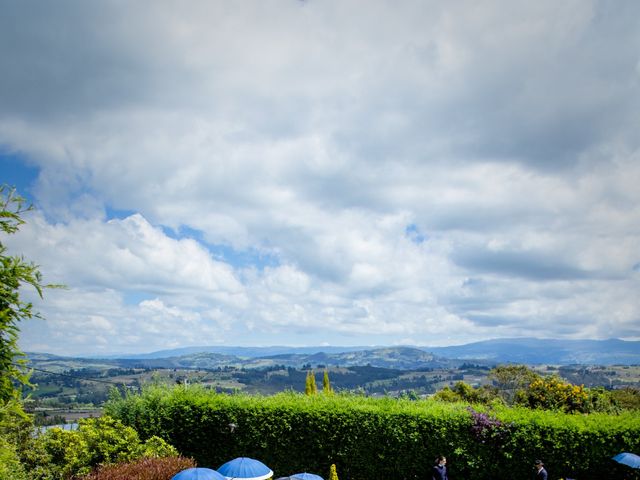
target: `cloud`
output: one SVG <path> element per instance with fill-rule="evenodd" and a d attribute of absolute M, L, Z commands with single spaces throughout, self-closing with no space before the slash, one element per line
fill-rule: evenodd
<path fill-rule="evenodd" d="M 575 280 L 587 278 L 593 274 L 589 272 L 563 262 L 557 262 L 547 254 L 543 255 L 535 252 L 500 251 L 500 252 L 474 249 L 470 251 L 461 251 L 456 253 L 453 259 L 456 264 L 470 270 L 489 274 L 493 273 L 510 277 L 521 276 L 534 280 Z"/>
<path fill-rule="evenodd" d="M 158 228 L 152 226 L 141 216 L 136 214 L 121 220 L 113 219 L 106 222 L 94 220 L 78 220 L 69 224 L 50 224 L 40 215 L 33 216 L 28 224 L 14 237 L 9 239 L 8 245 L 18 249 L 20 244 L 29 244 L 30 257 L 40 264 L 47 263 L 43 269 L 55 282 L 63 282 L 65 278 L 76 279 L 86 287 L 116 287 L 129 290 L 147 289 L 153 286 L 166 292 L 195 291 L 205 294 L 242 294 L 241 285 L 228 265 L 214 260 L 202 246 L 190 239 L 173 239 L 167 236 Z M 57 258 L 55 252 L 61 253 Z"/>
<path fill-rule="evenodd" d="M 574 2 L 499 3 L 369 2 L 365 10 L 356 2 L 265 2 L 230 5 L 196 1 L 178 10 L 171 3 L 144 2 L 124 8 L 116 1 L 94 5 L 71 1 L 35 9 L 24 3 L 8 6 L 0 21 L 0 103 L 0 149 L 39 172 L 30 189 L 40 212 L 9 245 L 41 264 L 48 280 L 65 283 L 93 308 L 74 303 L 56 325 L 80 331 L 83 321 L 110 346 L 134 350 L 206 338 L 239 343 L 389 343 L 410 339 L 438 344 L 503 335 L 530 335 L 537 325 L 560 337 L 639 337 L 640 311 L 631 292 L 638 286 L 640 147 L 640 109 L 638 4 L 629 1 L 612 6 L 597 0 Z M 129 321 L 144 317 L 153 332 L 136 331 Z M 193 326 L 194 336 L 170 336 L 185 325 Z M 48 318 L 58 314 L 46 301 L 41 307 Z M 84 348 L 79 336 L 74 348 Z"/>

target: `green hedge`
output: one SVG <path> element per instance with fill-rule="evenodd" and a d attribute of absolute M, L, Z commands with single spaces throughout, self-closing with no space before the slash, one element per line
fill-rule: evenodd
<path fill-rule="evenodd" d="M 356 396 L 281 394 L 267 397 L 217 394 L 194 387 L 178 387 L 168 389 L 153 387 L 140 394 L 111 400 L 106 409 L 107 413 L 134 427 L 142 437 L 160 436 L 176 447 L 182 455 L 194 457 L 199 465 L 214 468 L 237 456 L 257 457 L 273 469 L 276 477 L 303 471 L 319 473 L 326 477 L 331 463 L 336 463 L 340 480 L 399 479 L 426 478 L 436 455 L 443 454 L 448 457 L 452 479 L 486 480 L 498 478 L 530 478 L 533 459 L 543 458 L 550 472 L 550 479 L 565 477 L 588 479 L 612 478 L 619 468 L 609 457 L 622 451 L 638 451 L 640 444 L 640 418 L 632 414 L 613 416 L 601 414 L 577 415 L 497 407 L 486 415 L 471 412 L 466 405 L 390 399 L 374 399 Z"/>

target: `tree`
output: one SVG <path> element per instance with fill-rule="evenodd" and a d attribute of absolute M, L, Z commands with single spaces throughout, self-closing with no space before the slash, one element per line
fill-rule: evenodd
<path fill-rule="evenodd" d="M 640 410 L 640 389 L 628 387 L 623 389 L 617 390 L 613 390 L 608 393 L 612 401 L 616 404 L 621 408 L 627 410 Z"/>
<path fill-rule="evenodd" d="M 497 400 L 502 401 L 501 397 L 499 397 L 496 388 L 486 385 L 475 388 L 463 381 L 458 381 L 452 388 L 446 386 L 435 394 L 433 398 L 441 401 L 450 402 L 467 402 L 473 404 L 489 404 Z"/>
<path fill-rule="evenodd" d="M 339 480 L 338 478 L 336 466 L 335 464 L 331 464 L 330 468 L 329 479 L 330 480 Z"/>
<path fill-rule="evenodd" d="M 313 395 L 317 394 L 317 388 L 315 378 L 315 376 L 312 370 L 309 370 L 307 373 L 305 385 L 305 394 L 308 395 Z"/>
<path fill-rule="evenodd" d="M 332 388 L 330 383 L 328 371 L 325 368 L 323 379 L 323 393 L 328 395 L 333 393 L 333 388 Z"/>
<path fill-rule="evenodd" d="M 27 261 L 21 256 L 8 255 L 7 250 L 0 237 L 0 404 L 4 404 L 13 398 L 19 398 L 19 388 L 15 387 L 28 384 L 28 376 L 25 366 L 24 353 L 18 348 L 19 323 L 24 320 L 41 316 L 32 310 L 32 304 L 21 299 L 19 289 L 25 285 L 29 285 L 35 289 L 40 298 L 44 288 L 56 287 L 52 285 L 44 285 L 38 265 Z M 0 186 L 0 233 L 8 235 L 16 233 L 24 222 L 22 215 L 33 208 L 25 205 L 25 200 L 16 193 L 15 189 L 10 189 L 6 186 Z"/>
<path fill-rule="evenodd" d="M 524 365 L 500 365 L 489 371 L 489 377 L 494 383 L 503 399 L 509 404 L 513 403 L 516 396 L 528 388 L 530 384 L 537 380 L 541 379 L 541 376 Z"/>
<path fill-rule="evenodd" d="M 449 386 L 445 386 L 445 387 L 435 393 L 432 398 L 439 401 L 448 402 L 458 402 L 462 400 L 458 394 L 452 390 Z"/>
<path fill-rule="evenodd" d="M 472 403 L 477 403 L 479 400 L 479 396 L 477 390 L 470 385 L 463 381 L 459 381 L 453 386 L 452 391 L 455 393 L 464 401 Z"/>

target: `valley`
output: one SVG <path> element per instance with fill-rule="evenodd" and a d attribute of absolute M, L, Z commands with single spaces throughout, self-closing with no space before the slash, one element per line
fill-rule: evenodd
<path fill-rule="evenodd" d="M 311 369 L 315 374 L 317 383 L 321 386 L 324 371 L 328 372 L 332 387 L 337 392 L 348 392 L 371 396 L 384 396 L 416 398 L 429 396 L 446 387 L 462 381 L 475 387 L 489 383 L 488 372 L 500 362 L 484 360 L 468 360 L 439 356 L 413 347 L 386 347 L 367 350 L 320 352 L 297 352 L 260 356 L 260 350 L 254 350 L 254 356 L 240 356 L 229 353 L 197 352 L 176 356 L 160 357 L 154 355 L 136 358 L 74 358 L 38 353 L 28 354 L 33 387 L 25 390 L 25 407 L 35 415 L 37 423 L 43 425 L 68 422 L 84 416 L 99 416 L 101 407 L 108 398 L 111 390 L 138 392 L 146 385 L 198 384 L 204 388 L 227 393 L 244 393 L 268 395 L 287 390 L 304 392 L 306 374 Z M 587 387 L 602 387 L 606 389 L 640 388 L 640 365 L 529 364 L 540 375 L 557 375 L 569 382 Z"/>

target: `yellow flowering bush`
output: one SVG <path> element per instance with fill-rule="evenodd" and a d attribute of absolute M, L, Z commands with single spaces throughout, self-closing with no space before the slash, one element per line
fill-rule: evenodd
<path fill-rule="evenodd" d="M 570 413 L 577 412 L 585 413 L 590 409 L 589 394 L 583 385 L 575 385 L 566 382 L 556 376 L 551 376 L 540 378 L 533 381 L 526 390 L 521 391 L 518 399 L 518 403 L 533 408 L 537 408 L 554 410 L 558 410 Z"/>

